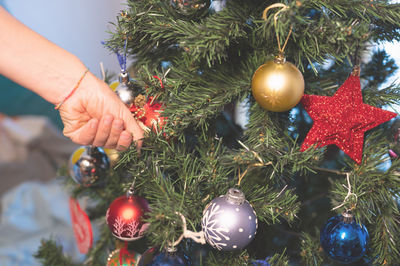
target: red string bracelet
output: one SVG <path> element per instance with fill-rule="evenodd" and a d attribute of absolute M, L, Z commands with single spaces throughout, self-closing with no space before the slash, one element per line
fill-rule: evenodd
<path fill-rule="evenodd" d="M 55 106 L 55 109 L 58 110 L 62 105 L 63 104 L 70 98 L 77 89 L 82 81 L 86 74 L 88 73 L 89 69 L 86 69 L 85 71 L 75 86 L 72 90 L 60 103 Z"/>

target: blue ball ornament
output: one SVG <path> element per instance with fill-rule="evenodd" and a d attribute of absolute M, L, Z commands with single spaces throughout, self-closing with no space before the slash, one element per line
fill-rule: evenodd
<path fill-rule="evenodd" d="M 175 253 L 162 252 L 155 256 L 152 263 L 148 265 L 153 266 L 186 266 L 190 265 L 188 259 L 183 255 Z"/>
<path fill-rule="evenodd" d="M 271 264 L 269 262 L 270 257 L 268 257 L 263 260 L 256 260 L 252 261 L 252 266 L 271 266 Z"/>
<path fill-rule="evenodd" d="M 346 212 L 340 215 L 330 218 L 321 231 L 320 240 L 321 245 L 326 254 L 332 259 L 338 262 L 346 264 L 354 262 L 362 258 L 368 248 L 369 238 L 368 232 L 365 226 L 356 222 L 353 215 L 349 212 Z"/>
<path fill-rule="evenodd" d="M 321 11 L 314 9 L 310 9 L 306 16 L 307 17 L 311 19 L 319 19 L 321 15 Z"/>
<path fill-rule="evenodd" d="M 187 266 L 191 265 L 190 259 L 184 253 L 179 251 L 175 248 L 167 251 L 167 250 L 160 252 L 158 248 L 153 248 L 149 249 L 143 254 L 138 262 L 138 266 L 146 266 L 144 265 L 151 266 Z"/>
<path fill-rule="evenodd" d="M 170 61 L 161 61 L 161 63 L 160 63 L 162 68 L 165 69 L 167 69 L 172 66 L 172 62 Z"/>

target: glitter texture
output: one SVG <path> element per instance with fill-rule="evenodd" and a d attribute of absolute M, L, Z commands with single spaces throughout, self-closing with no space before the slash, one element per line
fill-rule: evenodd
<path fill-rule="evenodd" d="M 395 117 L 395 113 L 383 110 L 363 103 L 359 76 L 350 75 L 348 78 L 332 97 L 326 96 L 304 95 L 301 101 L 301 103 L 312 119 L 314 123 L 311 129 L 308 133 L 301 147 L 301 151 L 304 151 L 314 144 L 320 147 L 332 144 L 336 145 L 351 158 L 357 163 L 361 165 L 364 137 L 364 133 L 368 130 L 373 128 Z"/>

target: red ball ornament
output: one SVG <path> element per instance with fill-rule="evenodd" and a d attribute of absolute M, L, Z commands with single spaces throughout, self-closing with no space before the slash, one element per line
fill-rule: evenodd
<path fill-rule="evenodd" d="M 69 204 L 70 212 L 75 239 L 79 250 L 83 254 L 87 254 L 92 246 L 93 242 L 93 237 L 91 223 L 88 216 L 81 208 L 78 201 L 70 197 Z"/>
<path fill-rule="evenodd" d="M 148 223 L 143 223 L 143 219 L 146 213 L 150 211 L 149 206 L 147 200 L 139 196 L 133 195 L 133 192 L 128 192 L 128 195 L 119 197 L 113 201 L 107 211 L 106 216 L 106 220 L 107 224 L 115 237 L 121 240 L 127 241 L 131 241 L 136 240 L 142 238 L 145 232 L 149 225 Z"/>

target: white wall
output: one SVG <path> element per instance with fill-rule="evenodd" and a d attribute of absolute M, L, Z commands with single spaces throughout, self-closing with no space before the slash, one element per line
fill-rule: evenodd
<path fill-rule="evenodd" d="M 112 29 L 112 25 L 108 22 L 116 22 L 116 16 L 124 7 L 125 0 L 3 0 L 3 2 L 10 13 L 22 22 L 51 41 L 79 57 L 90 70 L 99 77 L 101 77 L 99 62 L 104 62 L 104 68 L 119 74 L 119 68 L 117 57 L 104 48 L 101 42 L 109 38 L 111 36 L 105 32 Z"/>

